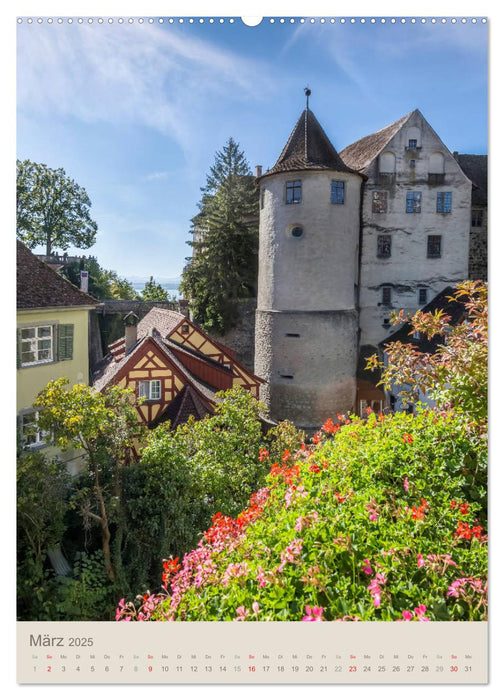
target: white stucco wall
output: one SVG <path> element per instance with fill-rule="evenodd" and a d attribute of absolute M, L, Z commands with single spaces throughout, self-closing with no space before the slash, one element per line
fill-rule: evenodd
<path fill-rule="evenodd" d="M 395 153 L 396 165 L 395 179 L 387 185 L 380 179 L 378 158 L 371 164 L 366 173 L 369 178 L 364 187 L 360 307 L 361 345 L 375 345 L 395 329 L 386 329 L 383 323 L 393 310 L 405 309 L 410 312 L 419 308 L 418 286 L 427 286 L 427 302 L 446 287 L 468 277 L 469 234 L 471 218 L 471 184 L 451 154 L 419 112 L 415 112 L 384 150 Z M 444 155 L 444 182 L 440 184 L 429 184 L 428 175 L 433 162 L 432 153 Z M 372 199 L 374 190 L 389 192 L 387 213 L 372 213 Z M 392 238 L 391 258 L 377 258 L 377 237 L 381 234 L 390 234 Z M 441 258 L 427 258 L 427 239 L 429 235 L 442 235 Z M 406 213 L 406 192 L 421 192 L 421 213 Z M 452 192 L 451 213 L 436 213 L 437 192 Z M 414 150 L 406 149 L 412 126 L 418 130 L 421 148 Z M 392 286 L 392 302 L 385 307 L 382 302 L 382 285 Z M 439 172 L 439 155 L 435 155 L 435 170 Z M 410 168 L 410 160 L 415 160 L 415 168 Z"/>
<path fill-rule="evenodd" d="M 280 310 L 320 310 L 351 309 L 355 307 L 355 290 L 359 233 L 359 210 L 361 177 L 352 174 L 323 171 L 304 171 L 274 175 L 262 179 L 261 186 L 264 190 L 264 207 L 260 212 L 260 234 L 258 297 L 258 308 Z M 302 202 L 295 204 L 285 204 L 285 182 L 294 180 L 302 180 Z M 331 204 L 331 180 L 345 181 L 345 204 Z M 301 238 L 294 238 L 290 232 L 294 225 L 303 227 L 304 232 Z"/>

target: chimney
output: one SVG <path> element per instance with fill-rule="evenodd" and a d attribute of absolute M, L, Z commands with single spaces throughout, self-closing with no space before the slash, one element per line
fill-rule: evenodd
<path fill-rule="evenodd" d="M 189 301 L 185 299 L 179 299 L 178 302 L 179 309 L 179 313 L 187 317 L 189 317 Z"/>
<path fill-rule="evenodd" d="M 80 290 L 83 292 L 88 293 L 88 278 L 89 274 L 88 271 L 82 270 L 81 269 L 80 276 Z"/>
<path fill-rule="evenodd" d="M 262 165 L 256 165 L 255 168 L 255 177 L 258 178 L 262 176 Z"/>
<path fill-rule="evenodd" d="M 459 153 L 458 151 L 454 151 L 453 154 L 453 156 L 458 163 L 459 157 Z"/>
<path fill-rule="evenodd" d="M 136 344 L 137 340 L 137 326 L 139 318 L 135 313 L 131 311 L 124 317 L 125 331 L 125 355 L 127 355 Z"/>

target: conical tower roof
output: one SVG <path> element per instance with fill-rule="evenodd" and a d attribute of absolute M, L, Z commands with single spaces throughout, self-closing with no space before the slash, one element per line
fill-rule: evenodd
<path fill-rule="evenodd" d="M 287 142 L 275 165 L 265 173 L 262 177 L 282 172 L 312 170 L 332 170 L 343 172 L 356 173 L 356 171 L 347 166 L 340 157 L 312 111 L 307 107 L 302 113 L 289 137 Z"/>

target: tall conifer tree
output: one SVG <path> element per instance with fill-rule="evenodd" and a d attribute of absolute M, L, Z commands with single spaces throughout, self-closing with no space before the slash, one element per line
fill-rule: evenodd
<path fill-rule="evenodd" d="M 237 300 L 255 295 L 257 275 L 258 225 L 258 196 L 250 167 L 238 144 L 231 137 L 221 151 L 217 152 L 204 187 L 198 213 L 192 220 L 193 240 L 188 242 L 193 248 L 193 255 L 183 273 L 181 291 L 190 299 L 193 316 L 208 329 L 224 333 L 237 322 Z"/>

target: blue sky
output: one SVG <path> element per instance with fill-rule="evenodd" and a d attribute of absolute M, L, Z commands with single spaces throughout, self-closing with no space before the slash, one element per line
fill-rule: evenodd
<path fill-rule="evenodd" d="M 88 191 L 99 230 L 95 246 L 84 253 L 96 255 L 101 265 L 129 278 L 154 276 L 158 280 L 178 277 L 191 248 L 185 244 L 205 179 L 215 154 L 230 136 L 240 143 L 251 166 L 272 167 L 304 105 L 303 87 L 308 84 L 312 91 L 310 105 L 338 151 L 418 107 L 449 148 L 464 153 L 487 153 L 487 26 L 481 23 L 407 23 L 334 22 L 295 22 L 264 19 L 258 27 L 246 27 L 240 19 L 199 23 L 160 23 L 156 22 L 92 23 L 18 24 L 17 157 L 60 167 Z"/>

